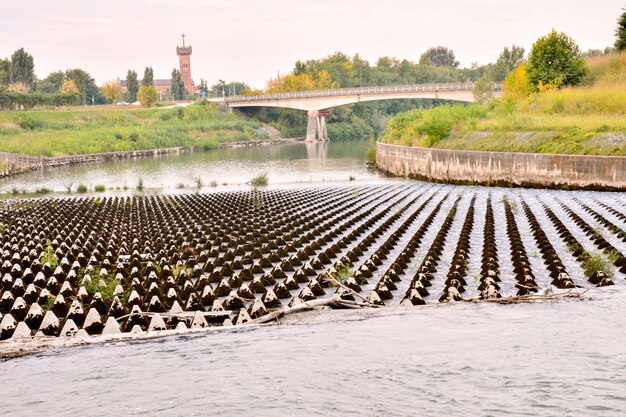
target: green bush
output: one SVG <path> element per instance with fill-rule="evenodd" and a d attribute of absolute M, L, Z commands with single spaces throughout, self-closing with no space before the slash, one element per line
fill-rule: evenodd
<path fill-rule="evenodd" d="M 83 184 L 79 184 L 76 189 L 77 192 L 80 193 L 84 193 L 88 192 L 88 188 L 87 186 Z"/>
<path fill-rule="evenodd" d="M 21 120 L 19 123 L 20 127 L 24 129 L 31 130 L 35 130 L 40 129 L 45 127 L 45 123 L 44 123 L 40 120 L 35 118 L 30 115 L 25 115 Z"/>
<path fill-rule="evenodd" d="M 255 177 L 250 180 L 250 184 L 254 187 L 267 186 L 268 184 L 268 177 L 267 173 L 263 173 Z"/>
<path fill-rule="evenodd" d="M 375 141 L 372 137 L 369 141 L 369 143 L 366 154 L 365 159 L 367 164 L 374 166 L 376 166 L 376 145 Z"/>
<path fill-rule="evenodd" d="M 95 185 L 94 190 L 96 192 L 103 192 L 107 189 L 106 188 L 104 185 L 98 184 L 99 185 Z"/>
<path fill-rule="evenodd" d="M 449 106 L 441 106 L 428 109 L 421 109 L 399 114 L 390 120 L 387 131 L 381 140 L 385 142 L 411 146 L 416 145 L 427 147 L 431 146 L 445 138 L 454 130 L 463 130 L 472 127 L 478 119 L 486 117 L 488 109 L 484 106 L 474 105 L 453 105 Z"/>

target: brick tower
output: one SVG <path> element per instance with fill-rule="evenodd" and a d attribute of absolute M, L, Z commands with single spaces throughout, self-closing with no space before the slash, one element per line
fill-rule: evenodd
<path fill-rule="evenodd" d="M 177 46 L 176 51 L 179 58 L 179 68 L 187 93 L 193 94 L 194 92 L 191 75 L 190 61 L 190 57 L 192 53 L 192 46 L 185 46 L 185 34 L 182 34 L 183 43 L 182 47 Z"/>

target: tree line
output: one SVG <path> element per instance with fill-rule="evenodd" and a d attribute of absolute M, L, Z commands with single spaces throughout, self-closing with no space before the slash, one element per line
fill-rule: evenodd
<path fill-rule="evenodd" d="M 128 70 L 126 79 L 127 91 L 122 95 L 122 89 L 117 81 L 110 81 L 103 83 L 101 87 L 97 85 L 94 78 L 86 71 L 78 68 L 54 71 L 40 81 L 36 76 L 33 56 L 27 52 L 22 47 L 12 54 L 10 58 L 0 59 L 0 109 L 29 108 L 39 105 L 61 106 L 78 105 L 89 105 L 111 103 L 116 103 L 120 100 L 131 102 L 139 101 L 142 105 L 151 106 L 157 102 L 158 94 L 154 85 L 154 73 L 152 67 L 146 67 L 140 84 L 137 78 L 137 73 L 133 70 Z M 174 69 L 171 74 L 171 87 L 166 95 L 167 99 L 182 100 L 188 97 L 179 69 Z"/>

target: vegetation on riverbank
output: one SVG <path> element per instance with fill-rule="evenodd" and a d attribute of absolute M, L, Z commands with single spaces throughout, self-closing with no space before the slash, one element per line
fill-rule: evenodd
<path fill-rule="evenodd" d="M 455 149 L 542 153 L 626 155 L 626 56 L 626 52 L 622 52 L 587 59 L 587 73 L 579 86 L 559 89 L 550 88 L 522 97 L 507 95 L 486 105 L 454 105 L 422 110 L 416 110 L 400 114 L 391 120 L 381 142 L 401 145 Z"/>
<path fill-rule="evenodd" d="M 267 134 L 261 132 L 262 123 L 257 121 L 249 121 L 235 114 L 222 111 L 213 103 L 204 102 L 184 107 L 161 109 L 84 109 L 80 108 L 17 112 L 0 112 L 0 149 L 6 152 L 39 156 L 54 156 L 175 147 L 181 147 L 207 150 L 215 148 L 221 143 L 265 139 Z"/>

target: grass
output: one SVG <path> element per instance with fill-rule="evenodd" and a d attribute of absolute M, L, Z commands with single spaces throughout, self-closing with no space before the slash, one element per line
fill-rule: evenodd
<path fill-rule="evenodd" d="M 95 276 L 90 279 L 92 280 L 82 280 L 82 284 L 85 288 L 89 295 L 92 297 L 99 292 L 104 302 L 111 302 L 114 296 L 114 291 L 116 287 L 120 282 L 115 277 L 110 275 L 104 276 Z"/>
<path fill-rule="evenodd" d="M 267 173 L 263 173 L 258 175 L 250 180 L 250 184 L 254 187 L 256 187 L 267 186 L 269 182 Z"/>
<path fill-rule="evenodd" d="M 104 185 L 100 184 L 94 186 L 94 191 L 97 192 L 104 192 L 106 191 L 106 187 Z"/>
<path fill-rule="evenodd" d="M 344 285 L 346 281 L 350 278 L 354 276 L 350 271 L 351 264 L 343 266 L 331 275 L 332 277 L 337 283 L 333 282 L 331 279 L 329 282 L 329 287 L 335 287 L 340 286 L 336 283 L 343 284 Z"/>
<path fill-rule="evenodd" d="M 44 303 L 40 306 L 44 314 L 52 308 L 54 304 L 55 298 L 54 296 L 48 296 L 48 297 L 45 303 Z"/>
<path fill-rule="evenodd" d="M 40 261 L 42 264 L 49 263 L 52 270 L 56 269 L 59 261 L 53 248 L 50 240 L 46 240 L 46 246 L 43 251 L 41 255 Z"/>
<path fill-rule="evenodd" d="M 593 253 L 587 253 L 581 265 L 585 272 L 584 272 L 587 277 L 592 277 L 598 272 L 603 272 L 607 277 L 612 278 L 614 275 L 614 268 L 611 259 L 607 259 L 599 253 L 595 252 Z"/>
<path fill-rule="evenodd" d="M 52 193 L 53 190 L 50 189 L 45 187 L 42 187 L 35 190 L 35 194 L 39 195 L 43 195 Z"/>
<path fill-rule="evenodd" d="M 206 150 L 216 148 L 220 143 L 265 138 L 256 130 L 263 125 L 257 121 L 246 120 L 234 113 L 223 112 L 213 103 L 198 103 L 184 108 L 164 109 L 133 109 L 123 108 L 86 110 L 81 108 L 50 110 L 39 110 L 20 112 L 0 112 L 0 147 L 2 151 L 37 156 L 55 156 L 174 147 L 181 147 Z"/>
<path fill-rule="evenodd" d="M 196 179 L 195 177 L 195 188 L 196 192 L 198 192 L 204 187 L 204 183 L 201 177 L 197 177 Z"/>
<path fill-rule="evenodd" d="M 488 151 L 517 152 L 560 154 L 626 155 L 626 62 L 626 52 L 588 59 L 589 73 L 579 86 L 541 92 L 517 101 L 509 97 L 503 97 L 487 105 L 450 105 L 399 114 L 390 121 L 387 130 L 381 139 L 382 142 L 411 146 Z"/>

